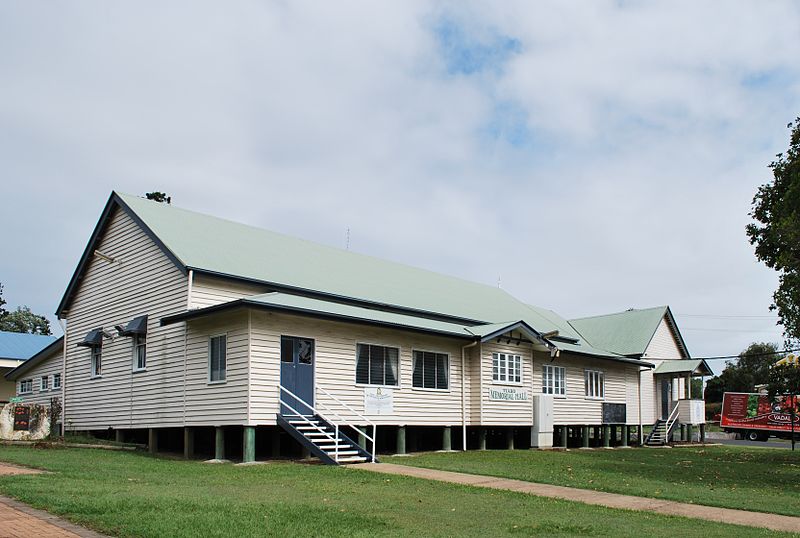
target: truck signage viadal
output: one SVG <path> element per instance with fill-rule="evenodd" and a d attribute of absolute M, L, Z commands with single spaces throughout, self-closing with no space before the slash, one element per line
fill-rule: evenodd
<path fill-rule="evenodd" d="M 736 428 L 765 429 L 787 431 L 792 431 L 792 414 L 791 410 L 792 396 L 780 396 L 773 402 L 766 395 L 742 393 L 724 393 L 720 425 L 723 428 L 727 427 Z M 800 416 L 796 407 L 795 412 L 795 430 L 800 431 Z M 795 407 L 799 397 L 795 396 Z"/>

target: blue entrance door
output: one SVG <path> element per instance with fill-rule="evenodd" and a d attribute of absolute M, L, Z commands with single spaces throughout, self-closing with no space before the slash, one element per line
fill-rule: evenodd
<path fill-rule="evenodd" d="M 281 398 L 286 405 L 281 404 L 281 413 L 285 415 L 313 415 L 312 411 L 306 404 L 313 406 L 314 382 L 314 340 L 305 338 L 281 336 L 281 385 L 295 395 L 297 399 L 282 391 Z"/>

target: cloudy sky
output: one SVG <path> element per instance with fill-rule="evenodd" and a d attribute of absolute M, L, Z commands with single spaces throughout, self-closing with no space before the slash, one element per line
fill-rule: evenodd
<path fill-rule="evenodd" d="M 735 354 L 753 340 L 782 341 L 768 308 L 777 276 L 756 261 L 743 231 L 756 187 L 770 180 L 769 161 L 788 146 L 787 123 L 800 113 L 800 6 L 795 2 L 362 2 L 32 2 L 0 0 L 0 176 L 4 234 L 0 273 L 9 305 L 28 304 L 36 311 L 52 314 L 111 189 L 140 195 L 151 190 L 167 191 L 176 205 L 342 247 L 350 228 L 350 249 L 502 287 L 519 298 L 573 317 L 665 304 L 671 306 L 694 356 Z"/>

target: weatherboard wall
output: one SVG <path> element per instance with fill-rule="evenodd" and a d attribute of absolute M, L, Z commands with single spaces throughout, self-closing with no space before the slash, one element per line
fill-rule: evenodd
<path fill-rule="evenodd" d="M 45 359 L 16 380 L 16 396 L 20 397 L 23 403 L 28 403 L 49 406 L 52 398 L 61 398 L 62 394 L 62 389 L 53 389 L 53 374 L 62 374 L 63 360 L 63 349 L 60 347 Z M 32 380 L 33 392 L 25 394 L 20 393 L 20 386 L 22 380 Z M 48 390 L 42 390 L 42 377 L 47 375 L 48 381 Z"/>
<path fill-rule="evenodd" d="M 232 280 L 224 278 L 201 274 L 194 274 L 189 308 L 203 308 L 267 292 L 267 287 L 263 285 Z"/>
<path fill-rule="evenodd" d="M 644 360 L 653 364 L 657 367 L 666 359 L 683 359 L 684 356 L 672 331 L 666 319 L 662 319 L 657 328 L 643 356 Z M 642 423 L 647 424 L 653 424 L 661 415 L 661 391 L 660 384 L 663 376 L 655 376 L 653 368 L 642 373 Z M 685 394 L 683 382 L 672 379 L 672 399 L 683 398 Z"/>
<path fill-rule="evenodd" d="M 247 423 L 250 348 L 248 312 L 242 310 L 230 313 L 187 322 L 186 350 L 185 413 L 186 426 L 221 426 Z M 213 382 L 209 379 L 209 353 L 210 337 L 226 335 L 226 380 Z"/>
<path fill-rule="evenodd" d="M 161 327 L 158 321 L 163 317 L 185 311 L 187 302 L 187 278 L 124 211 L 116 208 L 96 249 L 114 262 L 95 256 L 91 257 L 67 313 L 67 357 L 65 385 L 65 416 L 67 428 L 77 430 L 89 429 L 180 426 L 183 422 L 184 348 L 184 324 Z M 133 343 L 130 337 L 117 336 L 113 326 L 127 323 L 135 317 L 148 314 L 147 353 L 147 370 L 133 373 Z M 103 340 L 101 377 L 91 378 L 90 348 L 78 346 L 88 332 L 99 327 L 107 329 L 116 336 Z"/>
<path fill-rule="evenodd" d="M 529 426 L 533 424 L 533 411 L 532 394 L 541 392 L 541 379 L 538 385 L 538 392 L 533 371 L 533 352 L 530 343 L 522 343 L 518 345 L 511 341 L 502 338 L 497 341 L 484 343 L 481 347 L 482 353 L 481 382 L 482 386 L 479 393 L 482 400 L 480 423 L 484 425 L 503 426 Z M 521 384 L 493 381 L 493 357 L 495 353 L 503 353 L 521 356 L 522 369 Z M 491 400 L 489 390 L 505 388 L 527 392 L 529 397 L 525 400 L 512 401 L 506 400 Z"/>
<path fill-rule="evenodd" d="M 535 353 L 534 383 L 541 392 L 542 383 L 543 365 L 549 364 L 565 367 L 566 385 L 566 394 L 562 396 L 555 395 L 553 399 L 554 417 L 554 425 L 597 425 L 602 424 L 602 415 L 603 403 L 617 403 L 626 404 L 627 420 L 628 424 L 636 424 L 638 419 L 638 401 L 629 399 L 629 388 L 634 380 L 630 374 L 636 372 L 637 366 L 608 360 L 591 358 L 564 352 L 552 362 L 548 353 Z M 605 385 L 604 398 L 591 398 L 586 395 L 585 384 L 585 370 L 598 370 L 604 373 Z"/>
<path fill-rule="evenodd" d="M 251 368 L 250 419 L 252 424 L 275 424 L 275 416 L 279 411 L 278 386 L 280 379 L 280 339 L 282 335 L 309 338 L 315 341 L 315 403 L 323 413 L 333 416 L 337 413 L 349 422 L 360 424 L 359 413 L 378 424 L 425 425 L 461 425 L 461 348 L 466 341 L 400 330 L 314 319 L 298 316 L 264 312 L 253 310 L 251 316 Z M 368 386 L 356 383 L 356 346 L 359 342 L 399 348 L 399 386 L 383 387 L 393 392 L 393 413 L 389 415 L 365 415 L 365 390 Z M 419 389 L 412 386 L 413 350 L 433 351 L 448 354 L 450 361 L 448 390 Z M 323 391 L 326 391 L 352 408 L 355 413 L 341 406 Z"/>

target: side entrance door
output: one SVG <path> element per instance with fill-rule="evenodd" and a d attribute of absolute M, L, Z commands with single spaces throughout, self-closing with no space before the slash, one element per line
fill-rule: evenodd
<path fill-rule="evenodd" d="M 297 399 L 281 390 L 281 414 L 286 415 L 310 415 L 314 414 L 305 404 L 314 406 L 314 340 L 306 338 L 281 336 L 281 385 L 295 395 Z"/>
<path fill-rule="evenodd" d="M 661 385 L 661 418 L 665 420 L 669 417 L 671 396 L 671 381 L 662 378 Z"/>

